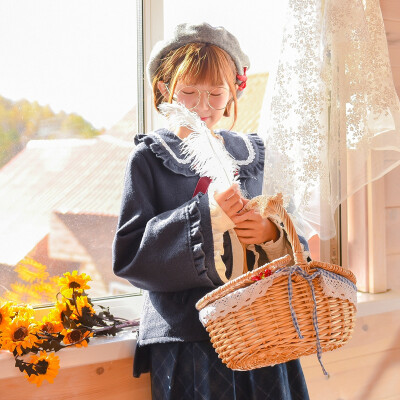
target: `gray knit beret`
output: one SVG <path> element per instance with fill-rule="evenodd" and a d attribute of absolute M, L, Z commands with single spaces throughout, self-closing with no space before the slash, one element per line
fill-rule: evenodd
<path fill-rule="evenodd" d="M 164 57 L 171 51 L 190 43 L 207 43 L 215 45 L 226 51 L 232 59 L 236 67 L 238 75 L 245 75 L 244 67 L 249 68 L 250 64 L 249 58 L 241 49 L 238 41 L 235 36 L 230 33 L 223 27 L 214 27 L 207 23 L 204 23 L 192 25 L 187 23 L 184 23 L 177 26 L 172 37 L 156 43 L 151 52 L 147 68 L 147 74 L 149 81 L 151 87 L 152 81 Z M 237 97 L 240 97 L 243 91 L 237 90 Z M 239 78 L 236 83 L 241 84 L 242 82 Z"/>

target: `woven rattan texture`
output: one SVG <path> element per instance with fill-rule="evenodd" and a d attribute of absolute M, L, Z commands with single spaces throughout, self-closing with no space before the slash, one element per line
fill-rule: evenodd
<path fill-rule="evenodd" d="M 333 350 L 342 346 L 350 339 L 355 326 L 356 314 L 356 306 L 346 299 L 327 296 L 324 292 L 319 278 L 313 279 L 314 299 L 309 282 L 298 274 L 278 276 L 263 297 L 259 297 L 250 304 L 216 319 L 210 321 L 205 325 L 212 343 L 222 361 L 230 368 L 236 370 L 248 370 L 283 363 L 307 355 L 323 352 Z M 300 266 L 306 274 L 312 275 L 318 267 L 344 277 L 355 284 L 356 278 L 352 272 L 339 266 L 315 261 L 308 263 L 304 260 L 300 243 L 292 223 L 283 206 L 280 195 L 273 198 L 260 197 L 252 201 L 251 207 L 257 207 L 263 216 L 277 215 L 282 220 L 293 250 L 296 265 Z M 198 311 L 233 291 L 252 284 L 252 278 L 266 268 L 274 271 L 287 265 L 289 258 L 287 256 L 245 274 L 207 294 L 196 305 Z M 300 338 L 293 319 L 293 313 L 296 317 L 298 327 L 303 338 Z M 291 279 L 292 295 L 289 300 L 288 279 Z M 317 322 L 312 318 L 316 306 Z M 317 346 L 318 340 L 321 348 L 319 352 Z"/>
<path fill-rule="evenodd" d="M 292 305 L 296 314 L 300 330 L 304 338 L 300 339 L 293 324 L 290 311 L 286 277 L 277 278 L 269 289 L 266 296 L 258 299 L 249 306 L 243 308 L 238 312 L 233 312 L 224 317 L 211 322 L 205 327 L 210 335 L 212 344 L 222 360 L 229 368 L 237 370 L 247 370 L 282 363 L 306 355 L 316 353 L 316 336 L 312 318 L 313 308 L 313 302 L 308 284 L 299 276 L 293 276 L 293 292 Z M 356 311 L 355 306 L 346 300 L 326 297 L 323 292 L 318 279 L 315 279 L 314 286 L 316 298 L 320 344 L 323 351 L 333 350 L 344 345 L 350 338 L 354 328 Z"/>

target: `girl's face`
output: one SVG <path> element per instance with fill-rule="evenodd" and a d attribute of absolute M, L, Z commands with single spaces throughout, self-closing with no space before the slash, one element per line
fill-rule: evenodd
<path fill-rule="evenodd" d="M 214 86 L 204 83 L 189 84 L 178 80 L 174 93 L 174 100 L 183 104 L 189 109 L 197 114 L 210 130 L 212 129 L 223 116 L 226 106 L 231 98 L 232 96 L 228 84 L 225 82 L 220 85 Z"/>

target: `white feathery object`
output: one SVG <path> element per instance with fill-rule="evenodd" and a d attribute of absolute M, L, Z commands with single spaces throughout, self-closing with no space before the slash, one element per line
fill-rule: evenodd
<path fill-rule="evenodd" d="M 182 126 L 189 128 L 192 132 L 188 137 L 184 139 L 181 146 L 182 153 L 185 157 L 185 160 L 191 159 L 191 168 L 202 177 L 205 176 L 212 179 L 214 188 L 219 191 L 224 191 L 234 183 L 239 183 L 237 175 L 238 168 L 234 158 L 230 155 L 221 141 L 213 136 L 205 124 L 196 113 L 192 112 L 182 105 L 178 103 L 162 103 L 159 107 L 160 112 L 167 118 L 172 132 Z"/>

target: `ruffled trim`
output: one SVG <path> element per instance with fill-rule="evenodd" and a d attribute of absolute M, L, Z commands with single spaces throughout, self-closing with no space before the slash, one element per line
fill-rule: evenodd
<path fill-rule="evenodd" d="M 237 162 L 239 167 L 239 177 L 252 177 L 259 176 L 259 173 L 263 171 L 264 167 L 265 148 L 262 139 L 256 134 L 240 134 L 229 131 L 218 131 L 218 133 L 224 140 L 225 146 L 227 150 Z M 190 162 L 185 162 L 184 158 L 181 154 L 180 147 L 182 140 L 172 132 L 166 129 L 161 129 L 152 133 L 146 134 L 137 134 L 135 137 L 135 144 L 144 143 L 157 157 L 161 159 L 165 167 L 176 173 L 189 177 L 198 175 L 190 168 Z"/>
<path fill-rule="evenodd" d="M 269 261 L 271 262 L 288 254 L 293 258 L 291 247 L 281 226 L 276 223 L 280 235 L 278 239 L 274 242 L 272 240 L 264 243 L 261 243 L 260 246 L 266 254 Z"/>
<path fill-rule="evenodd" d="M 248 134 L 240 134 L 229 131 L 217 131 L 223 137 L 226 148 L 231 155 L 238 161 L 239 168 L 239 177 L 252 177 L 259 176 L 259 172 L 263 172 L 265 155 L 265 149 L 263 141 L 256 133 Z"/>
<path fill-rule="evenodd" d="M 196 201 L 189 204 L 188 209 L 190 228 L 190 246 L 192 250 L 193 261 L 195 268 L 199 275 L 203 273 L 205 268 L 205 254 L 203 250 L 203 236 L 201 230 L 201 213 Z"/>
<path fill-rule="evenodd" d="M 214 197 L 214 194 L 209 192 L 209 203 L 211 222 L 213 236 L 214 248 L 214 260 L 215 268 L 221 280 L 225 283 L 229 280 L 226 276 L 226 266 L 222 259 L 222 255 L 224 254 L 224 240 L 223 238 L 224 232 L 235 227 L 235 225 L 232 220 L 228 217 L 216 201 Z"/>
<path fill-rule="evenodd" d="M 292 263 L 288 265 L 292 265 L 294 262 L 293 250 L 291 245 L 288 239 L 288 233 L 281 219 L 278 215 L 274 215 L 269 217 L 275 224 L 281 232 L 285 232 L 284 236 L 285 238 L 285 245 L 288 251 L 289 249 L 291 253 L 287 253 L 292 256 L 293 263 Z M 303 255 L 305 261 L 311 261 L 311 253 L 305 247 L 304 242 L 303 244 L 299 235 L 299 237 L 300 243 Z"/>
<path fill-rule="evenodd" d="M 293 252 L 290 244 L 288 240 L 285 232 L 281 226 L 277 222 L 273 221 L 277 227 L 279 231 L 280 236 L 275 242 L 271 240 L 267 242 L 258 244 L 258 245 L 265 253 L 269 262 L 271 262 L 286 255 L 291 255 L 292 261 L 287 265 L 289 266 L 293 265 Z M 253 244 L 247 246 L 247 250 L 251 250 L 255 257 L 254 265 L 253 268 L 261 267 L 258 263 L 260 256 L 255 245 Z"/>
<path fill-rule="evenodd" d="M 265 253 L 267 257 L 269 262 L 271 262 L 276 259 L 283 257 L 287 254 L 292 254 L 288 251 L 287 244 L 290 248 L 290 244 L 287 241 L 284 233 L 282 228 L 278 225 L 276 225 L 279 231 L 280 236 L 275 242 L 271 240 L 267 242 L 258 244 L 258 245 Z M 253 268 L 260 267 L 259 262 L 260 255 L 256 248 L 256 244 L 247 245 L 247 250 L 251 250 L 255 257 L 254 265 Z"/>
<path fill-rule="evenodd" d="M 137 134 L 135 137 L 135 144 L 144 143 L 157 157 L 161 159 L 165 167 L 175 173 L 189 177 L 198 175 L 190 168 L 190 161 L 186 162 L 180 152 L 180 145 L 183 141 L 172 132 L 165 129 L 161 129 L 152 133 L 146 134 Z"/>

